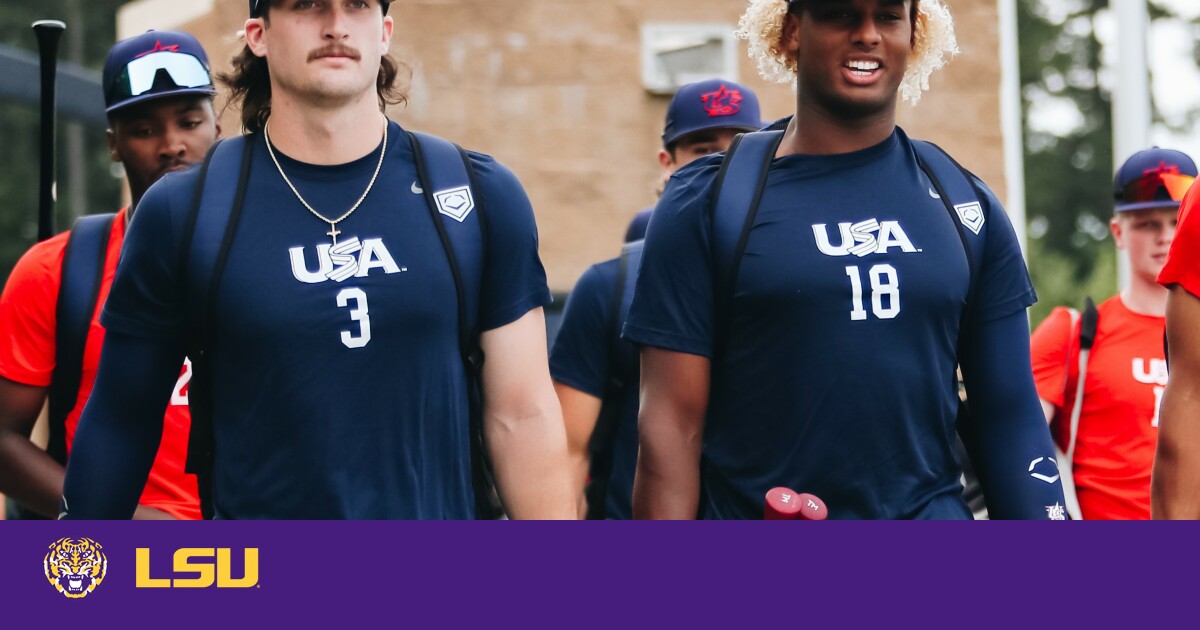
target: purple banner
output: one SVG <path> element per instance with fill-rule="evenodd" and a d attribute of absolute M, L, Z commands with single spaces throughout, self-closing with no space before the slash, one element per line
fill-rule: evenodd
<path fill-rule="evenodd" d="M 370 623 L 391 627 L 673 627 L 682 623 L 735 628 L 760 625 L 856 627 L 880 624 L 920 627 L 1068 627 L 1088 622 L 1107 627 L 1143 627 L 1158 621 L 1195 622 L 1183 615 L 1193 599 L 1200 524 L 1192 523 L 780 523 L 255 522 L 0 522 L 0 628 L 20 628 L 82 623 L 99 626 L 236 628 L 291 623 L 304 628 Z"/>

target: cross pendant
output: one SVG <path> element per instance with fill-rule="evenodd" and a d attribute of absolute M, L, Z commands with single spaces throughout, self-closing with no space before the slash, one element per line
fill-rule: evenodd
<path fill-rule="evenodd" d="M 343 233 L 336 228 L 336 224 L 330 222 L 331 230 L 326 234 L 331 236 L 333 245 L 336 246 L 337 244 L 337 234 Z"/>

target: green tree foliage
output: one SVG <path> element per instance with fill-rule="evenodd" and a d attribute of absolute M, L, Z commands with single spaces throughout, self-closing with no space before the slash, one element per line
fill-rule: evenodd
<path fill-rule="evenodd" d="M 37 223 L 39 114 L 36 104 L 20 103 L 0 97 L 0 174 L 0 282 L 4 281 L 18 257 L 35 242 Z M 108 50 L 115 41 L 115 11 L 125 0 L 40 0 L 36 2 L 16 2 L 4 0 L 0 8 L 0 43 L 36 53 L 38 44 L 30 27 L 38 19 L 58 19 L 66 22 L 67 30 L 60 45 L 60 61 L 71 61 L 100 72 Z M 103 128 L 83 127 L 83 157 L 74 163 L 82 166 L 84 184 L 79 191 L 70 186 L 71 161 L 67 156 L 66 120 L 60 116 L 57 139 L 57 165 L 58 196 L 56 223 L 59 230 L 70 228 L 72 205 L 85 207 L 88 213 L 116 211 L 121 199 L 121 181 L 114 177 Z M 72 98 L 59 90 L 59 100 Z M 86 197 L 81 205 L 74 197 L 79 195 Z"/>
<path fill-rule="evenodd" d="M 1082 309 L 1086 297 L 1091 297 L 1097 304 L 1116 293 L 1117 260 L 1115 247 L 1099 247 L 1093 260 L 1089 274 L 1080 280 L 1076 280 L 1077 264 L 1072 258 L 1047 249 L 1041 240 L 1029 240 L 1030 273 L 1040 300 L 1030 310 L 1030 318 L 1034 325 L 1041 322 L 1055 306 L 1067 306 Z"/>
<path fill-rule="evenodd" d="M 1087 293 L 1098 299 L 1116 292 L 1116 263 L 1108 227 L 1113 205 L 1113 120 L 1110 89 L 1102 80 L 1101 45 L 1096 36 L 1097 15 L 1109 8 L 1109 0 L 1019 0 L 1020 65 L 1026 150 L 1025 169 L 1030 268 L 1041 301 L 1031 314 L 1035 325 L 1057 304 L 1079 305 Z M 1040 129 L 1031 124 L 1031 114 L 1040 108 L 1050 107 L 1075 120 L 1070 129 Z M 1149 3 L 1151 19 L 1180 19 L 1168 9 L 1153 2 Z M 1195 51 L 1200 65 L 1200 43 Z"/>

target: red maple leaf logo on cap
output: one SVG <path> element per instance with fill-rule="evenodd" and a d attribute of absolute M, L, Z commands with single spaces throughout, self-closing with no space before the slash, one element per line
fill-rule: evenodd
<path fill-rule="evenodd" d="M 1180 174 L 1180 170 L 1178 165 L 1167 165 L 1164 161 L 1160 161 L 1159 165 L 1153 168 L 1144 170 L 1143 172 L 1143 176 L 1154 174 Z"/>
<path fill-rule="evenodd" d="M 135 56 L 137 58 L 158 52 L 179 52 L 179 45 L 162 46 L 161 41 L 156 41 L 154 48 Z"/>
<path fill-rule="evenodd" d="M 717 117 L 733 115 L 740 111 L 739 103 L 742 99 L 741 90 L 730 90 L 723 83 L 718 90 L 700 95 L 709 117 Z"/>

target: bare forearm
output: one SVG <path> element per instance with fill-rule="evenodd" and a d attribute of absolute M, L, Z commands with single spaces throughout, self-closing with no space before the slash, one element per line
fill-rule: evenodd
<path fill-rule="evenodd" d="M 1196 440 L 1200 439 L 1200 426 L 1193 417 L 1189 417 L 1188 410 L 1197 409 L 1200 404 L 1199 391 L 1180 383 L 1169 383 L 1162 399 L 1158 445 L 1153 470 L 1151 493 L 1152 517 L 1156 519 L 1200 519 L 1200 459 L 1197 455 Z"/>
<path fill-rule="evenodd" d="M 59 501 L 62 493 L 65 470 L 55 460 L 25 437 L 8 431 L 0 432 L 0 490 L 21 505 L 48 518 L 57 517 Z"/>
<path fill-rule="evenodd" d="M 557 406 L 548 404 L 541 409 L 526 415 L 505 417 L 498 414 L 484 419 L 487 446 L 493 463 L 497 486 L 509 517 L 516 519 L 541 519 L 572 520 L 577 518 L 577 494 L 571 481 L 574 477 L 567 453 L 565 433 L 560 417 L 555 411 Z"/>
<path fill-rule="evenodd" d="M 650 420 L 639 420 L 640 447 L 634 484 L 633 512 L 636 519 L 695 519 L 699 505 L 701 432 L 684 430 L 679 423 Z"/>
<path fill-rule="evenodd" d="M 587 513 L 587 505 L 585 489 L 590 466 L 590 455 L 589 448 L 603 405 L 602 399 L 565 384 L 555 381 L 554 388 L 561 407 L 566 433 L 568 453 L 574 475 L 572 481 L 577 500 L 579 518 L 585 518 Z"/>
<path fill-rule="evenodd" d="M 1161 401 L 1158 443 L 1151 484 L 1151 512 L 1154 519 L 1200 519 L 1200 400 L 1200 319 L 1200 299 L 1179 285 L 1170 288 L 1167 304 L 1166 332 L 1170 353 L 1170 377 Z"/>

